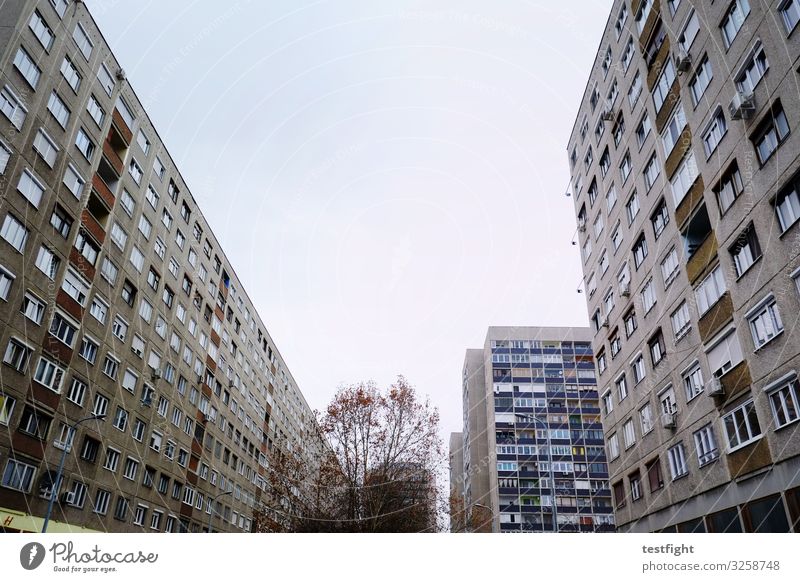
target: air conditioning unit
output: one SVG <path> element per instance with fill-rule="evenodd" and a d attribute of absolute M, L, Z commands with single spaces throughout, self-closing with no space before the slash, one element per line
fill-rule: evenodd
<path fill-rule="evenodd" d="M 630 296 L 630 283 L 628 282 L 624 282 L 619 284 L 619 291 L 621 296 L 626 297 Z"/>
<path fill-rule="evenodd" d="M 126 74 L 123 68 L 119 68 L 116 72 L 115 76 L 117 80 L 122 81 L 126 79 Z"/>
<path fill-rule="evenodd" d="M 691 69 L 691 62 L 692 64 L 691 56 L 685 51 L 681 50 L 678 54 L 676 58 L 676 69 L 679 74 L 687 72 Z"/>
<path fill-rule="evenodd" d="M 151 371 L 151 379 L 154 380 L 160 379 L 162 377 L 162 373 L 160 369 L 152 368 Z"/>
<path fill-rule="evenodd" d="M 61 502 L 67 504 L 73 504 L 75 499 L 75 495 L 73 491 L 69 491 L 61 495 Z"/>
<path fill-rule="evenodd" d="M 663 428 L 671 429 L 676 427 L 676 417 L 675 413 L 663 413 L 661 417 L 661 423 Z"/>
<path fill-rule="evenodd" d="M 606 110 L 602 113 L 601 118 L 603 121 L 608 122 L 614 121 L 615 117 L 613 110 L 609 109 L 607 110 Z"/>
<path fill-rule="evenodd" d="M 734 96 L 729 105 L 729 111 L 731 118 L 736 120 L 743 119 L 750 119 L 753 115 L 755 111 L 755 101 L 753 93 L 745 94 L 737 92 Z"/>
<path fill-rule="evenodd" d="M 708 396 L 719 396 L 724 394 L 724 388 L 719 378 L 713 377 L 708 385 Z"/>

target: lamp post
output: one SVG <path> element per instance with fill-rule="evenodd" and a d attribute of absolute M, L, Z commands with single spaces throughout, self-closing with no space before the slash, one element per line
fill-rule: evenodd
<path fill-rule="evenodd" d="M 491 508 L 483 504 L 479 503 L 474 503 L 471 509 L 480 508 L 488 512 L 489 520 L 493 520 L 493 512 Z M 488 520 L 481 520 L 478 525 L 478 530 L 483 529 L 484 525 L 486 524 Z M 475 525 L 472 523 L 472 532 L 476 531 Z M 472 516 L 472 511 L 470 513 Z"/>
<path fill-rule="evenodd" d="M 212 520 L 215 512 L 214 503 L 218 498 L 222 496 L 231 494 L 233 491 L 227 491 L 217 495 L 210 500 L 210 504 L 211 512 L 209 517 L 208 528 L 208 533 L 212 533 Z"/>
<path fill-rule="evenodd" d="M 552 454 L 552 450 L 549 426 L 542 420 L 532 415 L 532 421 L 542 423 L 546 434 L 546 439 L 548 450 L 548 460 L 550 477 L 552 524 L 553 533 L 558 533 L 557 518 L 557 510 L 555 492 L 555 484 Z M 537 460 L 540 456 L 538 443 L 537 445 Z"/>
<path fill-rule="evenodd" d="M 66 442 L 64 446 L 54 482 L 52 485 L 52 491 L 49 502 L 42 529 L 42 533 L 46 533 L 49 523 L 55 499 L 61 484 L 63 469 L 68 451 L 72 446 L 72 442 L 76 433 L 77 426 L 82 423 L 91 420 L 99 420 L 105 418 L 105 414 L 100 415 L 92 414 L 92 415 L 81 419 L 69 426 Z"/>

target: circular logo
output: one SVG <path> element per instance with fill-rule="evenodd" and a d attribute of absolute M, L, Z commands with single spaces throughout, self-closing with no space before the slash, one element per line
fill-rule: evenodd
<path fill-rule="evenodd" d="M 30 542 L 23 546 L 20 552 L 20 562 L 23 568 L 27 570 L 33 570 L 40 566 L 45 557 L 45 549 L 43 545 L 37 542 Z"/>

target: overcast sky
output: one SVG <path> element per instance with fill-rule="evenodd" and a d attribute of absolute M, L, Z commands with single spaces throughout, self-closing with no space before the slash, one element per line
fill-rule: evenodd
<path fill-rule="evenodd" d="M 564 196 L 569 180 L 566 145 L 612 1 L 380 1 L 139 1 L 85 0 L 91 10 L 312 408 L 323 408 L 339 384 L 372 379 L 384 385 L 402 373 L 440 408 L 444 435 L 461 427 L 461 370 L 465 348 L 482 346 L 488 325 L 588 325 L 584 296 L 576 293 L 581 277 L 572 199 Z"/>

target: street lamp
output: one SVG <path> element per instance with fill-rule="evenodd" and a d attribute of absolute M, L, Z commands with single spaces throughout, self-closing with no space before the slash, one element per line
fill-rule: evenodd
<path fill-rule="evenodd" d="M 548 451 L 548 459 L 550 478 L 552 522 L 552 528 L 554 533 L 558 533 L 557 518 L 557 510 L 555 492 L 555 485 L 552 450 L 549 426 L 543 421 L 535 416 L 532 416 L 533 421 L 541 423 L 544 428 L 546 434 Z M 537 460 L 540 456 L 538 443 L 537 445 Z"/>
<path fill-rule="evenodd" d="M 91 420 L 100 420 L 106 418 L 105 414 L 100 415 L 92 414 L 91 416 L 80 419 L 68 427 L 69 428 L 54 482 L 52 485 L 52 491 L 49 502 L 42 529 L 42 533 L 46 533 L 56 496 L 61 485 L 63 469 L 65 462 L 68 450 L 72 448 L 72 442 L 76 433 L 77 426 L 82 423 Z"/>
<path fill-rule="evenodd" d="M 211 512 L 209 517 L 208 528 L 208 533 L 212 533 L 212 520 L 215 512 L 214 503 L 218 498 L 222 496 L 231 494 L 233 491 L 227 491 L 217 495 L 210 500 L 210 504 Z"/>
<path fill-rule="evenodd" d="M 489 507 L 483 504 L 479 503 L 475 503 L 472 505 L 472 509 L 477 508 L 485 509 L 488 513 L 490 521 L 493 517 L 493 510 Z M 481 530 L 486 522 L 483 521 L 479 523 L 478 528 Z M 475 532 L 475 528 L 473 523 L 473 527 L 472 531 Z M 472 511 L 469 513 L 472 514 Z"/>

